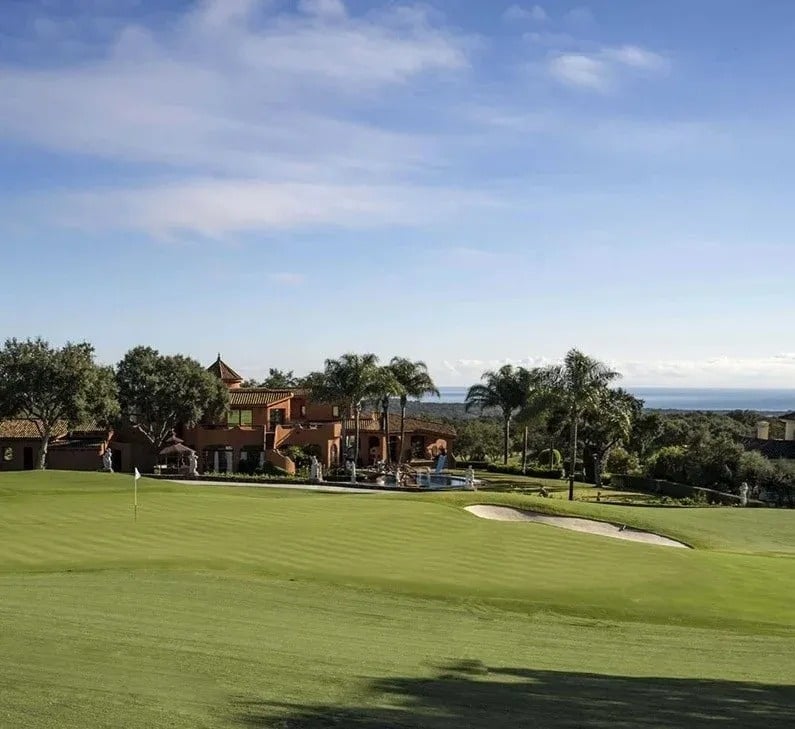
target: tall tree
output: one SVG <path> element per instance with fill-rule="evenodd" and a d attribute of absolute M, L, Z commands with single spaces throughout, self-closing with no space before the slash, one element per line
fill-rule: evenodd
<path fill-rule="evenodd" d="M 6 341 L 0 353 L 0 416 L 31 418 L 35 422 L 41 440 L 38 468 L 45 469 L 49 443 L 57 424 L 62 423 L 71 428 L 89 420 L 106 425 L 118 410 L 113 372 L 110 368 L 98 366 L 94 360 L 94 347 L 88 343 L 68 343 L 61 348 L 54 348 L 47 342 L 39 338 L 33 340 L 19 341 L 13 338 Z"/>
<path fill-rule="evenodd" d="M 287 371 L 273 368 L 269 368 L 269 372 L 268 377 L 260 381 L 253 379 L 247 379 L 242 383 L 241 387 L 259 387 L 271 389 L 286 390 L 297 387 L 300 379 L 295 376 L 293 370 Z"/>
<path fill-rule="evenodd" d="M 327 359 L 323 371 L 310 374 L 303 383 L 309 388 L 312 398 L 318 401 L 339 406 L 343 410 L 343 446 L 340 456 L 347 448 L 347 428 L 345 421 L 347 417 L 354 417 L 355 440 L 353 456 L 354 462 L 358 464 L 359 455 L 361 420 L 361 411 L 364 403 L 379 398 L 383 394 L 384 378 L 383 369 L 379 366 L 377 356 L 371 353 L 363 354 L 346 353 L 337 359 Z"/>
<path fill-rule="evenodd" d="M 524 368 L 505 365 L 496 371 L 485 371 L 482 376 L 483 384 L 477 384 L 470 387 L 467 393 L 465 401 L 465 407 L 467 411 L 477 408 L 482 412 L 487 409 L 500 409 L 503 420 L 503 463 L 507 464 L 509 456 L 510 442 L 510 426 L 515 415 L 527 401 L 530 373 Z"/>
<path fill-rule="evenodd" d="M 591 475 L 595 484 L 601 487 L 601 474 L 606 460 L 611 450 L 620 443 L 627 443 L 631 437 L 634 421 L 642 412 L 643 402 L 622 389 L 615 389 L 604 388 L 583 411 L 580 433 L 583 446 L 583 464 L 586 474 Z"/>
<path fill-rule="evenodd" d="M 544 372 L 540 367 L 529 370 L 520 367 L 516 374 L 518 387 L 524 392 L 524 399 L 515 416 L 515 421 L 523 427 L 522 450 L 522 471 L 526 474 L 528 457 L 529 430 L 531 426 L 540 426 L 544 421 L 551 405 L 554 400 L 554 394 L 546 385 Z"/>
<path fill-rule="evenodd" d="M 116 375 L 122 416 L 136 429 L 146 437 L 154 450 L 159 450 L 172 431 L 179 425 L 193 427 L 203 419 L 215 420 L 221 416 L 228 406 L 228 391 L 224 384 L 204 368 L 199 362 L 181 355 L 162 355 L 154 348 L 139 346 L 129 350 L 118 365 Z"/>
<path fill-rule="evenodd" d="M 413 361 L 407 358 L 399 357 L 393 357 L 389 364 L 389 369 L 398 386 L 398 395 L 400 399 L 400 409 L 401 415 L 398 462 L 402 463 L 405 453 L 405 421 L 408 398 L 419 399 L 426 395 L 439 396 L 439 392 L 428 371 L 427 365 L 422 361 Z"/>
<path fill-rule="evenodd" d="M 544 374 L 547 384 L 558 396 L 565 405 L 570 432 L 569 500 L 574 500 L 574 477 L 578 444 L 578 427 L 582 413 L 596 403 L 610 383 L 617 379 L 621 375 L 601 362 L 588 356 L 576 349 L 572 349 L 565 355 L 563 364 L 547 367 Z"/>

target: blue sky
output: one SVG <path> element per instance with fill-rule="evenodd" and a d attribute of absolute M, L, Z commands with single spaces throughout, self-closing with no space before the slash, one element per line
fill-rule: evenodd
<path fill-rule="evenodd" d="M 102 360 L 112 362 L 138 342 L 187 353 L 209 363 L 218 351 L 247 376 L 278 366 L 303 372 L 320 367 L 324 358 L 350 350 L 424 358 L 440 385 L 470 384 L 484 369 L 508 362 L 531 364 L 552 361 L 573 345 L 617 365 L 632 385 L 795 386 L 795 345 L 791 344 L 793 285 L 792 203 L 795 103 L 790 70 L 795 60 L 789 32 L 795 24 L 795 5 L 787 0 L 667 0 L 520 3 L 444 0 L 422 4 L 328 0 L 4 0 L 0 20 L 0 335 L 92 340 Z"/>

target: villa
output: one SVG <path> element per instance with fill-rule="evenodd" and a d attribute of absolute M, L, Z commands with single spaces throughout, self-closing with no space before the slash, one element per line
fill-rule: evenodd
<path fill-rule="evenodd" d="M 230 472 L 240 470 L 240 464 L 254 460 L 261 464 L 266 462 L 293 473 L 295 465 L 281 452 L 289 446 L 298 446 L 311 450 L 325 467 L 339 462 L 341 452 L 350 452 L 354 445 L 355 421 L 346 418 L 347 442 L 343 451 L 343 414 L 337 406 L 312 401 L 307 391 L 301 389 L 281 390 L 242 387 L 243 378 L 221 359 L 221 355 L 207 370 L 223 381 L 229 391 L 229 406 L 223 422 L 183 429 L 181 436 L 187 445 L 199 454 L 201 469 L 205 471 Z M 367 413 L 360 417 L 359 465 L 368 465 L 388 457 L 396 461 L 400 448 L 400 416 L 392 412 L 386 425 L 379 414 Z M 430 460 L 442 450 L 451 450 L 455 437 L 454 427 L 445 424 L 406 417 L 406 441 L 403 448 L 405 460 Z"/>
<path fill-rule="evenodd" d="M 186 446 L 198 454 L 200 471 L 227 473 L 250 469 L 269 463 L 290 473 L 295 473 L 295 464 L 283 451 L 290 446 L 299 446 L 314 454 L 325 467 L 339 463 L 340 455 L 353 451 L 355 423 L 336 406 L 312 401 L 307 391 L 300 389 L 284 390 L 242 387 L 243 378 L 219 356 L 207 370 L 220 379 L 229 390 L 229 406 L 221 421 L 178 428 L 177 433 Z M 151 472 L 157 462 L 157 455 L 141 434 L 128 425 L 113 430 L 87 426 L 69 431 L 65 425 L 58 425 L 50 443 L 47 461 L 48 468 L 68 470 L 99 470 L 105 448 L 111 448 L 114 470 L 129 472 L 135 467 L 144 472 Z M 24 419 L 0 420 L 0 470 L 25 470 L 35 468 L 38 462 L 40 438 L 36 422 Z M 396 461 L 400 450 L 400 414 L 390 413 L 387 424 L 379 414 L 365 413 L 360 419 L 359 465 L 365 466 L 388 457 Z M 451 425 L 407 417 L 405 442 L 403 446 L 404 460 L 428 461 L 441 452 L 452 452 L 456 432 Z M 341 442 L 346 429 L 346 443 Z"/>

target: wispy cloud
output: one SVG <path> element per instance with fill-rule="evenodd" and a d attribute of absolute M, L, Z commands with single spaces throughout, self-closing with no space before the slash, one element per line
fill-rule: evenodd
<path fill-rule="evenodd" d="M 608 364 L 623 375 L 622 381 L 626 386 L 733 387 L 792 387 L 795 380 L 795 353 L 783 353 L 777 355 L 754 357 L 733 357 L 725 356 L 699 359 L 653 360 L 607 359 Z M 437 371 L 439 379 L 447 384 L 469 384 L 478 380 L 484 371 L 497 369 L 506 364 L 531 368 L 560 362 L 555 358 L 536 356 L 516 358 L 485 359 L 476 357 L 441 361 L 433 369 Z"/>
<path fill-rule="evenodd" d="M 627 70 L 645 73 L 656 73 L 665 71 L 669 66 L 668 60 L 660 54 L 635 45 L 624 45 L 619 47 L 604 47 L 592 53 L 562 53 L 550 59 L 548 63 L 548 71 L 552 78 L 564 84 L 594 91 L 603 92 L 613 89 L 623 77 Z"/>
<path fill-rule="evenodd" d="M 147 232 L 162 238 L 183 234 L 220 238 L 226 234 L 273 229 L 311 229 L 323 226 L 365 229 L 385 225 L 413 225 L 451 217 L 467 209 L 499 206 L 498 200 L 481 192 L 445 187 L 437 188 L 412 185 L 369 185 L 269 182 L 247 179 L 203 179 L 180 183 L 63 194 L 52 198 L 50 203 L 62 224 L 81 229 L 117 228 Z"/>
<path fill-rule="evenodd" d="M 543 22 L 548 19 L 548 15 L 544 8 L 540 5 L 524 6 L 517 4 L 513 4 L 504 11 L 502 16 L 504 21 L 511 22 L 521 22 L 526 21 Z"/>
<path fill-rule="evenodd" d="M 205 0 L 170 25 L 155 30 L 129 22 L 93 48 L 92 57 L 78 62 L 63 61 L 48 67 L 0 66 L 0 136 L 58 152 L 138 165 L 131 170 L 137 178 L 153 177 L 151 182 L 111 191 L 90 190 L 75 198 L 82 207 L 108 203 L 120 213 L 119 224 L 143 228 L 184 227 L 215 232 L 319 221 L 347 224 L 360 217 L 376 225 L 379 213 L 392 223 L 412 195 L 399 195 L 399 203 L 376 199 L 380 190 L 423 188 L 423 176 L 437 164 L 440 147 L 431 137 L 375 122 L 362 112 L 361 99 L 376 103 L 397 103 L 403 88 L 423 80 L 432 85 L 437 75 L 458 74 L 468 68 L 471 39 L 434 21 L 429 14 L 398 5 L 354 16 L 340 0 L 302 0 L 298 12 L 281 12 L 264 0 Z M 168 214 L 156 200 L 159 195 L 191 207 Z M 97 219 L 113 223 L 100 209 Z M 253 198 L 263 195 L 260 213 Z"/>

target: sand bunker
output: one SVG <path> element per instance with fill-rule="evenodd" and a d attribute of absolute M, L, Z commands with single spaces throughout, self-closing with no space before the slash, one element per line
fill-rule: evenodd
<path fill-rule="evenodd" d="M 571 530 L 626 540 L 661 546 L 684 548 L 690 548 L 686 544 L 659 535 L 625 526 L 582 518 L 554 516 L 531 511 L 521 510 L 509 507 L 489 505 L 473 505 L 464 508 L 469 512 L 481 518 L 500 521 L 517 521 L 541 523 Z"/>

